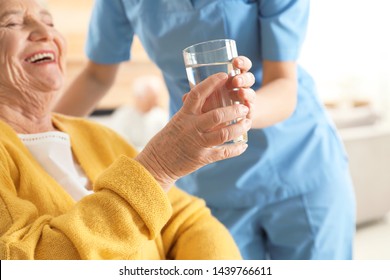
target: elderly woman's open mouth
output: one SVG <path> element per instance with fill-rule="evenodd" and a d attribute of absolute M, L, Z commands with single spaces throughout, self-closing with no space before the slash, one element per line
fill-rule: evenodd
<path fill-rule="evenodd" d="M 55 53 L 52 51 L 38 51 L 40 52 L 36 52 L 28 56 L 27 57 L 25 60 L 26 62 L 34 64 L 40 64 L 51 63 L 56 61 L 55 57 Z"/>

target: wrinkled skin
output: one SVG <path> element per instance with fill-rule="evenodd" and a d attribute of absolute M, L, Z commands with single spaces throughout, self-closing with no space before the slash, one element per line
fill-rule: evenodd
<path fill-rule="evenodd" d="M 177 179 L 192 172 L 205 165 L 216 161 L 240 155 L 248 146 L 244 143 L 216 147 L 229 140 L 236 138 L 250 129 L 251 121 L 247 116 L 252 108 L 255 95 L 254 91 L 250 88 L 254 82 L 253 75 L 247 72 L 251 66 L 250 61 L 246 58 L 242 57 L 234 61 L 242 73 L 227 83 L 228 76 L 222 73 L 213 75 L 192 89 L 186 95 L 183 106 L 162 131 L 156 135 L 136 158 L 154 177 L 164 190 L 168 191 Z M 18 133 L 38 133 L 56 130 L 51 121 L 51 109 L 57 95 L 62 89 L 64 82 L 64 73 L 65 43 L 62 36 L 55 30 L 50 14 L 33 0 L 0 0 L 0 70 L 0 119 L 8 123 Z M 221 108 L 208 108 L 207 99 L 229 83 L 233 87 L 240 88 L 238 95 L 244 105 L 237 104 L 232 106 Z M 237 118 L 242 120 L 231 126 L 221 125 Z M 43 60 L 36 54 L 43 54 L 47 57 Z M 240 77 L 243 82 L 239 84 Z"/>
<path fill-rule="evenodd" d="M 63 86 L 64 76 L 64 61 L 65 43 L 63 37 L 55 30 L 51 15 L 33 0 L 1 0 L 0 5 L 0 67 L 3 71 L 0 71 L 0 117 L 14 127 L 18 133 L 33 133 L 43 128 L 47 130 L 53 130 L 50 119 L 50 105 Z M 39 63 L 33 63 L 28 61 L 35 53 L 53 53 L 53 60 Z"/>
<path fill-rule="evenodd" d="M 247 144 L 241 143 L 219 146 L 225 142 L 236 138 L 249 130 L 252 124 L 251 120 L 246 117 L 249 112 L 249 108 L 245 105 L 237 104 L 226 107 L 214 109 L 204 112 L 204 107 L 209 97 L 225 85 L 228 79 L 227 75 L 223 73 L 219 73 L 208 78 L 194 88 L 186 95 L 183 106 L 173 117 L 166 127 L 151 140 L 137 158 L 154 176 L 159 182 L 165 190 L 168 190 L 177 179 L 194 171 L 207 164 L 242 154 L 247 149 Z M 238 123 L 228 126 L 222 124 L 238 118 L 243 118 Z M 254 79 L 248 82 L 253 83 Z"/>

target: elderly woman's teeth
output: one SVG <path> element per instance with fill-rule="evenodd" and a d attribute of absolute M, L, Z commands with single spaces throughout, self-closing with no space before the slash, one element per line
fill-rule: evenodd
<path fill-rule="evenodd" d="M 30 63 L 36 63 L 42 61 L 53 61 L 54 59 L 54 54 L 50 53 L 39 53 L 41 54 L 37 54 L 27 59 L 26 61 Z"/>

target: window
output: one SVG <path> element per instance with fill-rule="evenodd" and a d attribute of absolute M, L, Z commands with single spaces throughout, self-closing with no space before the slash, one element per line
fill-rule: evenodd
<path fill-rule="evenodd" d="M 300 64 L 311 73 L 317 83 L 319 94 L 326 104 L 343 104 L 365 100 L 383 115 L 390 111 L 390 13 L 388 0 L 312 0 L 311 5 L 311 11 L 307 36 L 301 53 Z"/>

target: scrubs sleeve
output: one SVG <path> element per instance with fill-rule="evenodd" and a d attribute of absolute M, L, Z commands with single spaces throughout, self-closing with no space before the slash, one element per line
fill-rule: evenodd
<path fill-rule="evenodd" d="M 104 64 L 113 64 L 122 62 L 130 59 L 130 51 L 134 33 L 130 22 L 127 17 L 123 6 L 122 1 L 118 1 L 96 0 L 91 16 L 86 46 L 86 53 L 89 59 L 97 63 Z"/>
<path fill-rule="evenodd" d="M 305 37 L 307 27 L 309 11 L 309 0 L 260 0 L 259 11 L 259 19 L 261 28 L 262 46 L 262 56 L 264 60 L 279 61 L 296 61 L 299 55 L 300 49 Z"/>

